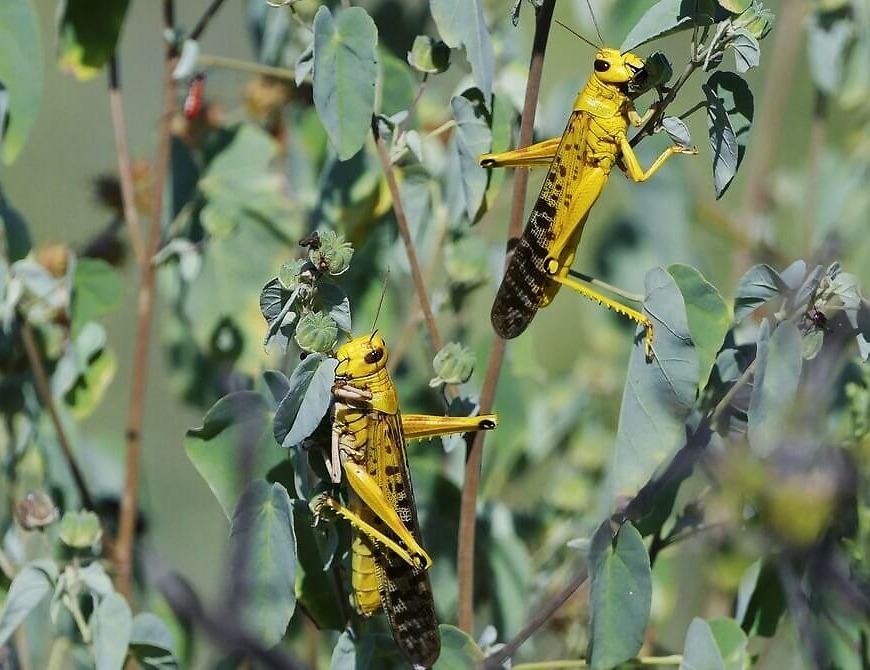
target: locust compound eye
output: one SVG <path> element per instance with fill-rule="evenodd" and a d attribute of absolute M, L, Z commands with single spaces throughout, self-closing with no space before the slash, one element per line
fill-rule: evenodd
<path fill-rule="evenodd" d="M 594 62 L 594 67 L 595 71 L 600 72 L 604 72 L 610 69 L 610 63 L 604 60 L 596 59 Z"/>
<path fill-rule="evenodd" d="M 365 362 L 369 364 L 374 364 L 378 362 L 383 358 L 384 352 L 383 348 L 377 348 L 367 353 L 364 358 Z"/>

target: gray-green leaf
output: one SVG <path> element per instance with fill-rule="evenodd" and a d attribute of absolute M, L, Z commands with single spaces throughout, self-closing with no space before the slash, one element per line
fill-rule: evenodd
<path fill-rule="evenodd" d="M 292 514 L 292 504 L 286 489 L 278 483 L 270 484 L 264 480 L 256 480 L 251 482 L 240 498 L 233 515 L 230 532 L 231 570 L 241 589 L 243 604 L 237 613 L 238 619 L 266 646 L 272 646 L 280 641 L 295 609 L 296 598 L 294 589 L 296 561 L 295 538 Z"/>
<path fill-rule="evenodd" d="M 315 107 L 331 142 L 341 160 L 348 160 L 361 149 L 370 130 L 374 110 L 377 75 L 377 28 L 368 13 L 360 7 L 350 7 L 339 12 L 334 20 L 327 6 L 321 6 L 314 18 L 314 63 L 313 90 Z"/>
<path fill-rule="evenodd" d="M 471 67 L 474 80 L 483 93 L 488 107 L 492 96 L 494 69 L 494 57 L 489 32 L 486 25 L 480 0 L 430 0 L 430 8 L 441 37 L 448 46 L 455 48 L 462 46 L 466 49 L 466 56 Z"/>
<path fill-rule="evenodd" d="M 754 103 L 752 94 L 745 80 L 735 73 L 718 71 L 711 75 L 702 88 L 706 96 L 707 119 L 713 160 L 714 185 L 717 199 L 723 195 L 735 176 L 743 157 L 754 112 Z"/>
<path fill-rule="evenodd" d="M 276 410 L 274 422 L 274 436 L 277 442 L 287 448 L 297 445 L 314 431 L 328 409 L 332 398 L 332 386 L 335 377 L 336 359 L 313 353 L 300 363 L 291 375 L 289 391 Z"/>
<path fill-rule="evenodd" d="M 94 657 L 96 670 L 121 670 L 124 665 L 131 633 L 132 623 L 132 616 L 130 608 L 127 602 L 120 594 L 113 592 L 104 597 L 92 615 L 90 620 L 92 628 Z"/>
<path fill-rule="evenodd" d="M 642 646 L 650 609 L 652 591 L 650 563 L 646 548 L 640 535 L 631 523 L 626 523 L 618 529 L 614 543 L 609 519 L 599 527 L 593 537 L 590 549 L 590 607 L 591 611 L 589 656 L 591 668 L 612 668 L 633 657 Z"/>
<path fill-rule="evenodd" d="M 712 0 L 699 0 L 695 2 L 687 2 L 683 0 L 661 0 L 647 10 L 627 36 L 620 47 L 620 52 L 628 51 L 654 39 L 692 28 L 696 25 L 709 25 L 714 21 L 715 7 Z"/>
<path fill-rule="evenodd" d="M 4 645 L 16 629 L 39 603 L 54 590 L 54 583 L 58 577 L 58 569 L 54 561 L 43 559 L 26 564 L 14 577 L 8 591 L 3 608 L 0 612 L 0 646 Z"/>
<path fill-rule="evenodd" d="M 707 622 L 695 616 L 689 627 L 684 645 L 683 659 L 680 665 L 680 670 L 724 670 L 724 663 L 712 631 Z"/>

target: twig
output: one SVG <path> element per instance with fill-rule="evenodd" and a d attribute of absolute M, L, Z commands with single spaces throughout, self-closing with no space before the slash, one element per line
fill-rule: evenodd
<path fill-rule="evenodd" d="M 187 38 L 194 41 L 199 39 L 211 20 L 216 14 L 224 0 L 214 0 L 205 11 L 195 26 Z"/>
<path fill-rule="evenodd" d="M 120 82 L 120 71 L 117 52 L 110 60 L 108 69 L 110 113 L 114 131 L 116 152 L 118 163 L 118 173 L 121 189 L 124 217 L 133 251 L 140 269 L 146 262 L 143 242 L 140 228 L 138 211 L 135 200 L 135 194 L 129 155 L 126 140 L 126 133 Z"/>
<path fill-rule="evenodd" d="M 754 374 L 757 361 L 755 358 L 747 367 L 742 374 L 729 389 L 719 402 L 718 402 L 711 415 L 711 423 L 714 427 L 718 422 L 720 415 L 724 412 L 734 399 L 738 392 L 747 384 Z"/>
<path fill-rule="evenodd" d="M 291 81 L 295 81 L 295 71 L 287 68 L 276 67 L 243 60 L 225 57 L 206 54 L 201 54 L 198 59 L 199 63 L 205 67 L 214 67 L 242 71 Z"/>
<path fill-rule="evenodd" d="M 163 214 L 163 197 L 168 168 L 170 141 L 170 126 L 175 104 L 174 85 L 172 75 L 178 59 L 177 51 L 171 45 L 167 50 L 164 66 L 163 91 L 163 111 L 161 118 L 152 203 L 153 210 L 149 234 L 146 261 L 141 267 L 138 306 L 138 316 L 126 434 L 125 482 L 120 505 L 119 529 L 115 552 L 116 586 L 119 592 L 129 599 L 131 592 L 131 565 L 136 519 L 139 468 L 150 346 L 150 335 L 153 316 L 156 268 L 151 261 L 159 247 Z M 174 26 L 174 0 L 163 0 L 164 28 L 171 31 Z"/>
<path fill-rule="evenodd" d="M 399 232 L 403 242 L 411 271 L 412 278 L 432 344 L 436 351 L 443 347 L 443 342 L 436 322 L 411 236 L 407 218 L 403 207 L 397 182 L 384 141 L 375 132 L 375 139 L 378 156 L 382 165 L 390 193 Z"/>
<path fill-rule="evenodd" d="M 459 594 L 458 615 L 458 626 L 470 635 L 473 631 L 474 553 L 477 500 L 485 432 L 477 432 L 467 452 L 461 501 L 457 564 Z M 518 148 L 531 144 L 545 52 L 556 0 L 544 0 L 536 12 L 536 23 L 520 129 Z M 481 414 L 491 412 L 503 361 L 506 344 L 505 340 L 496 336 L 488 359 L 487 370 L 480 397 L 480 410 Z M 522 229 L 522 220 L 528 181 L 528 171 L 521 170 L 516 173 L 509 221 L 508 240 L 508 249 L 512 248 Z M 506 255 L 505 268 L 511 256 L 509 251 Z"/>
<path fill-rule="evenodd" d="M 25 319 L 20 320 L 22 338 L 30 366 L 36 380 L 37 386 L 43 405 L 47 409 L 56 433 L 57 439 L 71 472 L 84 508 L 91 510 L 95 509 L 93 500 L 83 474 L 79 467 L 64 429 L 57 412 L 46 373 L 35 339 L 31 326 Z"/>
<path fill-rule="evenodd" d="M 526 641 L 550 619 L 553 615 L 588 579 L 588 570 L 586 565 L 580 568 L 572 579 L 564 588 L 535 610 L 535 614 L 516 636 L 497 652 L 484 660 L 477 666 L 482 670 L 496 670 L 502 667 L 502 663 L 513 655 L 520 647 Z"/>

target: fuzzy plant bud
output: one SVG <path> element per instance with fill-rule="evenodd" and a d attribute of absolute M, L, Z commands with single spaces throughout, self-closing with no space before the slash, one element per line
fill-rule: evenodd
<path fill-rule="evenodd" d="M 69 512 L 64 514 L 60 524 L 59 536 L 61 541 L 69 547 L 77 549 L 88 549 L 96 546 L 102 538 L 102 530 L 99 519 L 95 513 L 87 511 Z"/>
<path fill-rule="evenodd" d="M 471 377 L 476 361 L 476 356 L 472 350 L 457 342 L 451 342 L 444 346 L 434 357 L 433 366 L 437 376 L 428 382 L 430 386 L 435 387 L 444 383 L 451 384 L 464 383 Z"/>
<path fill-rule="evenodd" d="M 338 326 L 334 319 L 324 312 L 309 312 L 300 319 L 296 329 L 295 339 L 300 348 L 308 352 L 317 352 L 324 353 L 330 351 L 335 345 L 338 334 Z"/>
<path fill-rule="evenodd" d="M 340 275 L 348 269 L 354 252 L 352 245 L 345 240 L 344 236 L 332 231 L 327 231 L 319 234 L 319 244 L 309 247 L 309 259 L 320 270 L 331 275 Z"/>

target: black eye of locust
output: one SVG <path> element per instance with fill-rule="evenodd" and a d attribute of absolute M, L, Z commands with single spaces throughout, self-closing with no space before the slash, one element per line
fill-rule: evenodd
<path fill-rule="evenodd" d="M 594 62 L 594 69 L 598 72 L 604 72 L 610 69 L 610 63 L 606 61 L 597 58 Z"/>
<path fill-rule="evenodd" d="M 384 354 L 383 349 L 380 348 L 372 350 L 365 355 L 364 359 L 367 363 L 372 364 L 376 363 L 382 359 Z"/>

